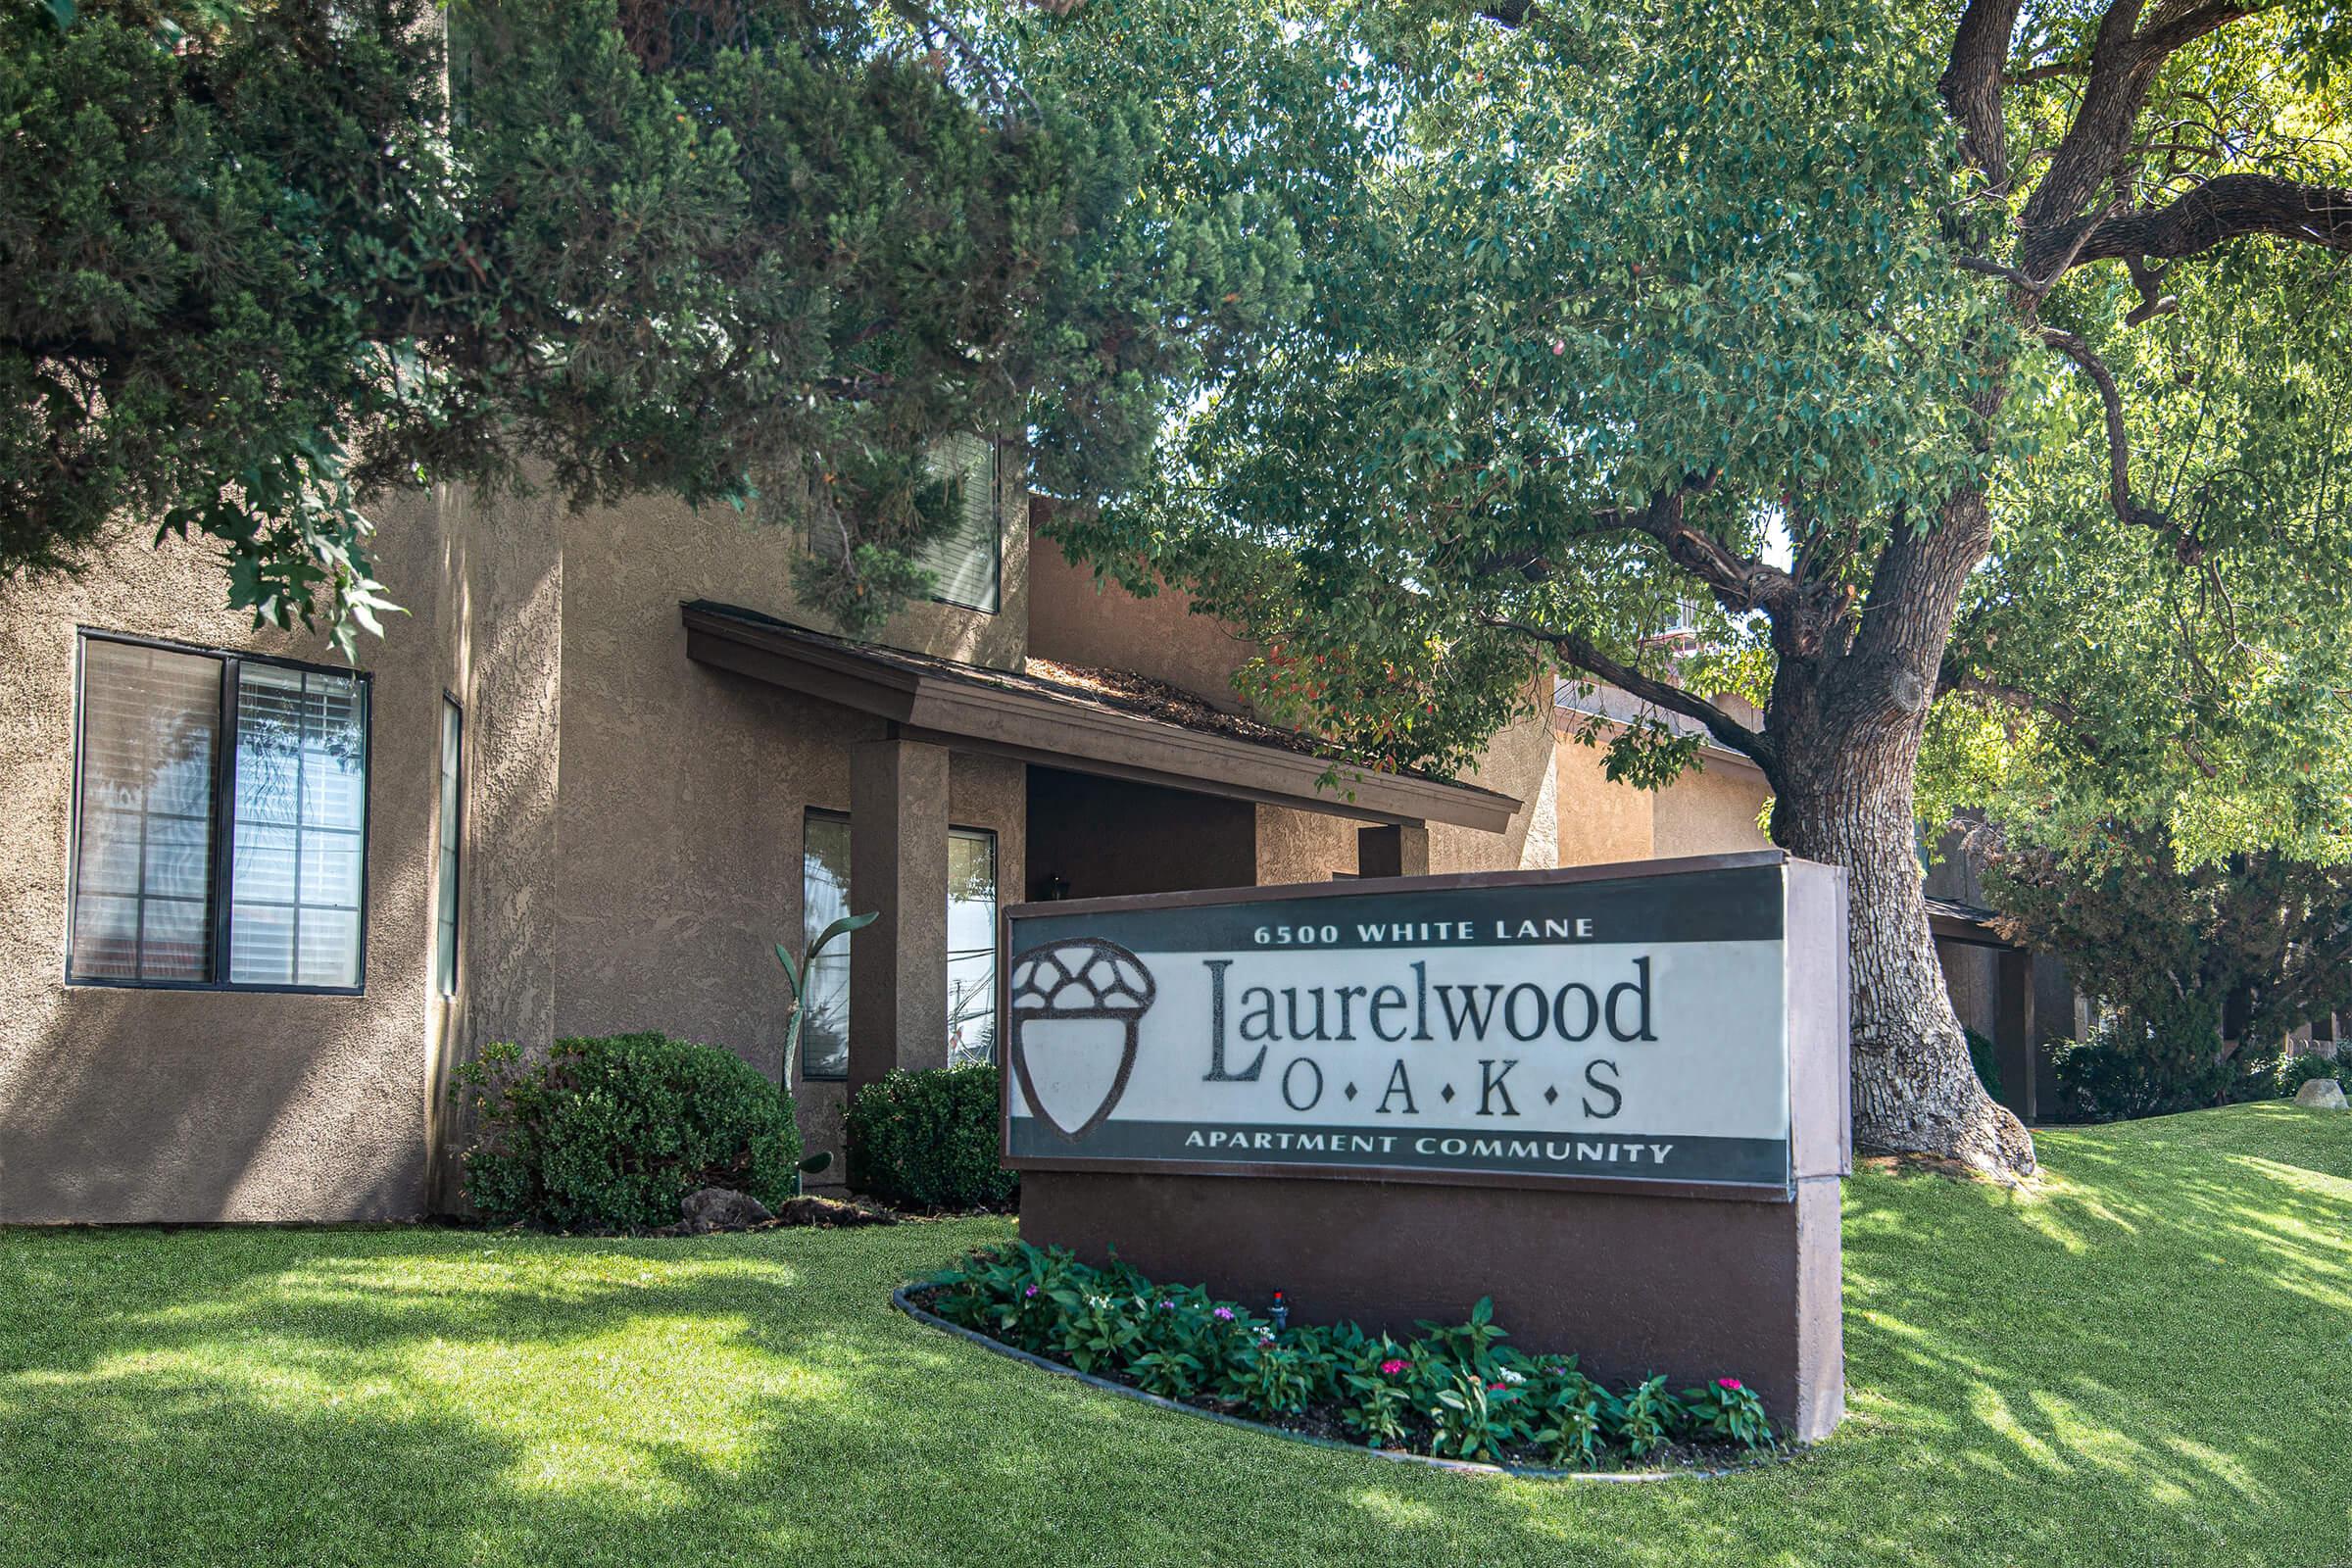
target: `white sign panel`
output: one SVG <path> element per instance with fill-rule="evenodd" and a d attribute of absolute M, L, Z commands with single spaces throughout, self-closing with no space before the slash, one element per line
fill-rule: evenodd
<path fill-rule="evenodd" d="M 1786 1188 L 1790 1176 L 1785 867 L 1751 865 L 1588 882 L 1536 874 L 1456 885 L 1406 882 L 1356 892 L 1342 884 L 1284 897 L 1204 895 L 1022 906 L 1005 912 L 1008 1033 L 1005 1152 L 1012 1166 L 1219 1170 L 1381 1177 L 1613 1179 Z"/>

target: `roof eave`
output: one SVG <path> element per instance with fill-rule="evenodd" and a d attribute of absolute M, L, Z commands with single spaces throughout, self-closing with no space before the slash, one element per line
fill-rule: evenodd
<path fill-rule="evenodd" d="M 912 736 L 1036 763 L 1380 823 L 1444 823 L 1493 832 L 1504 831 L 1520 804 L 1511 797 L 1477 787 L 1408 775 L 1365 771 L 1314 756 L 1073 702 L 1063 702 L 971 678 L 923 671 L 691 603 L 682 609 L 691 659 L 894 721 Z M 1336 775 L 1337 790 L 1322 784 Z"/>

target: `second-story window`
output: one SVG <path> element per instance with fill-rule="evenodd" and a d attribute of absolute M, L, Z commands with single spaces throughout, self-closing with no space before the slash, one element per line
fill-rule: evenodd
<path fill-rule="evenodd" d="M 916 560 L 936 576 L 935 599 L 942 603 L 995 614 L 1000 610 L 1002 573 L 999 445 L 975 435 L 957 434 L 938 443 L 930 462 L 934 473 L 956 482 L 958 514 L 953 529 L 916 552 Z"/>

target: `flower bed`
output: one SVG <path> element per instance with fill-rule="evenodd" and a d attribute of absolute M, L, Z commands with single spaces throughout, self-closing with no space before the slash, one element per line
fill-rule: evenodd
<path fill-rule="evenodd" d="M 1485 1298 L 1458 1327 L 1422 1323 L 1424 1334 L 1405 1343 L 1350 1325 L 1291 1325 L 1281 1297 L 1263 1317 L 1195 1287 L 1156 1286 L 1126 1264 L 1090 1268 L 1065 1252 L 1015 1244 L 977 1252 L 906 1293 L 912 1304 L 998 1343 L 1163 1398 L 1317 1437 L 1446 1458 L 1562 1469 L 1616 1469 L 1627 1464 L 1716 1464 L 1773 1446 L 1776 1441 L 1756 1394 L 1729 1375 L 1678 1393 L 1660 1375 L 1615 1391 L 1580 1372 L 1574 1355 L 1533 1355 L 1511 1348 Z"/>

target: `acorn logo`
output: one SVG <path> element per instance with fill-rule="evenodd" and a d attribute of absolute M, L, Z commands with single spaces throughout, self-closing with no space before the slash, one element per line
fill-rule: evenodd
<path fill-rule="evenodd" d="M 1078 1142 L 1109 1115 L 1125 1091 L 1136 1060 L 1139 1023 L 1156 996 L 1151 972 L 1133 953 L 1106 940 L 1083 938 L 1041 945 L 1014 956 L 1009 986 L 1009 1056 L 1029 1110 L 1066 1141 Z"/>

